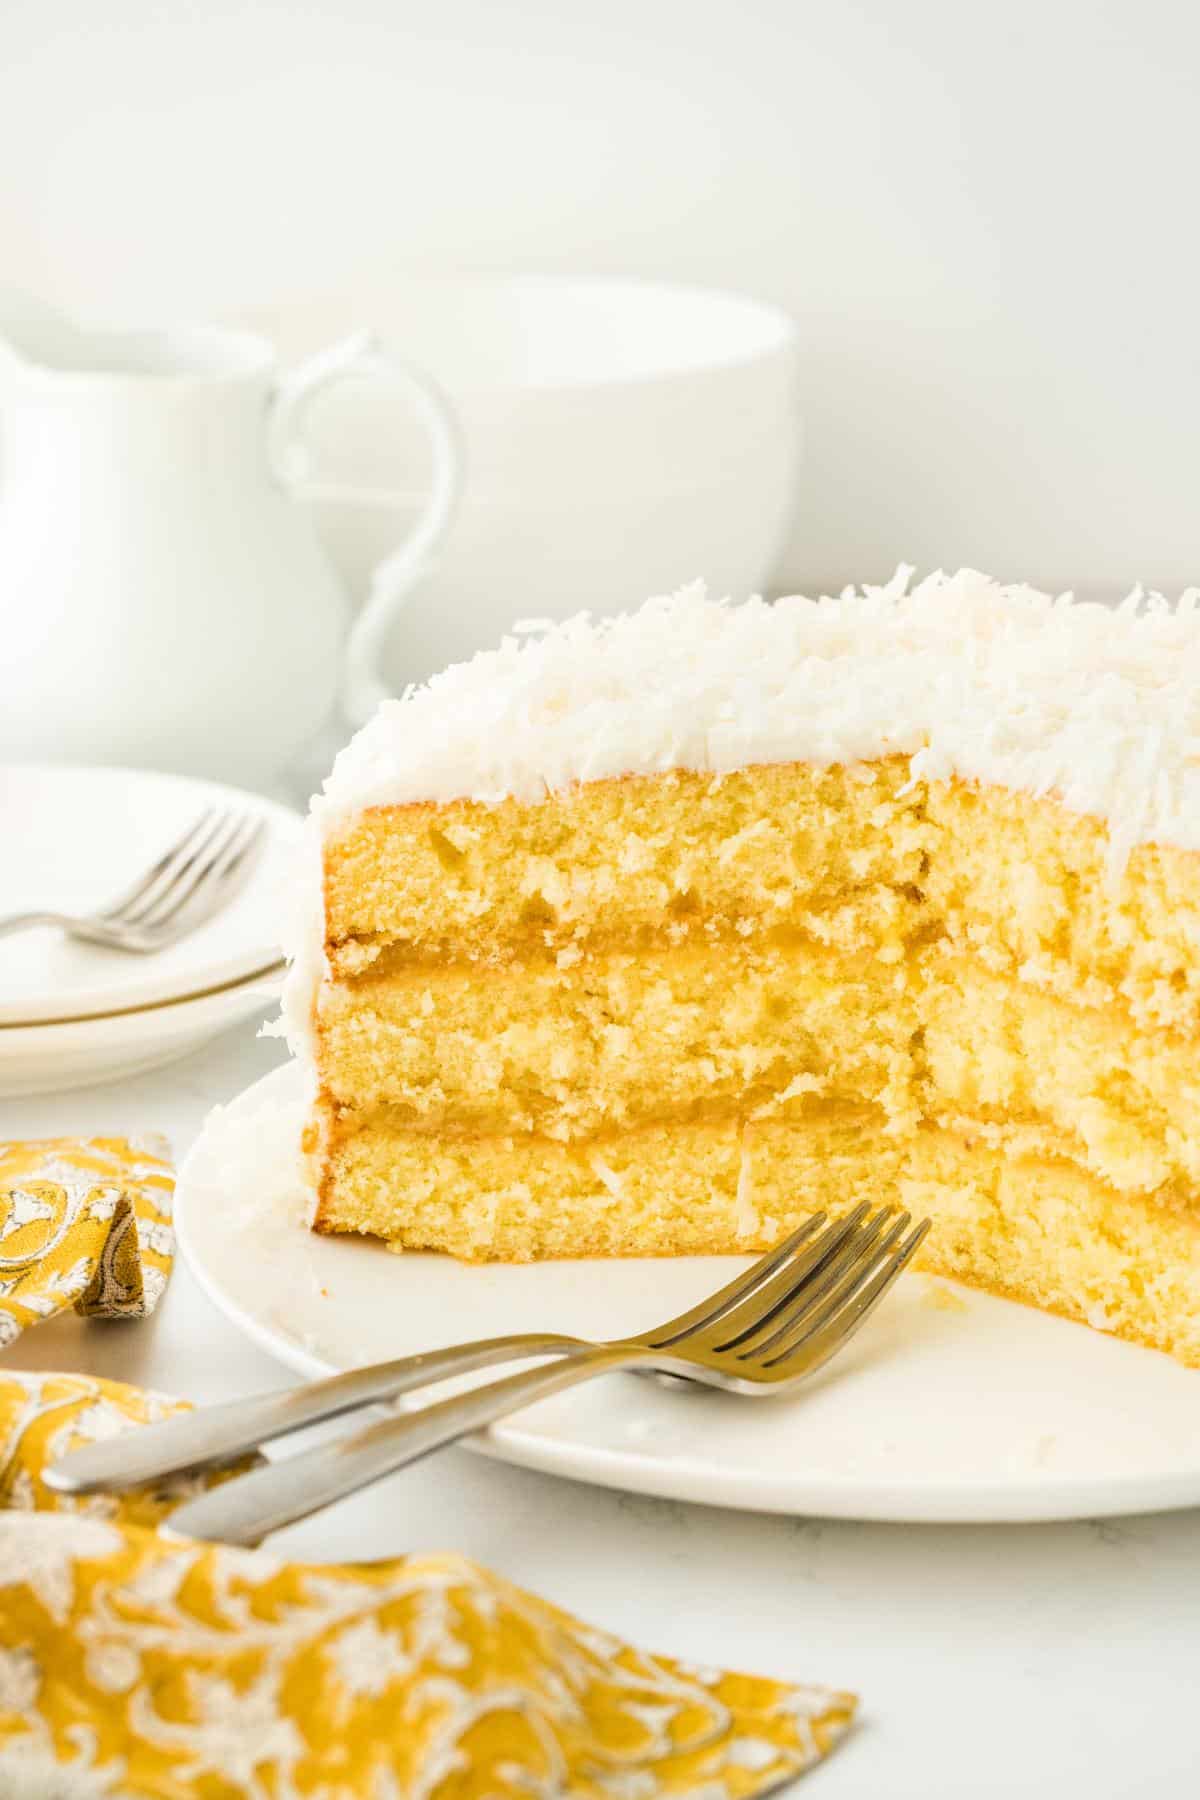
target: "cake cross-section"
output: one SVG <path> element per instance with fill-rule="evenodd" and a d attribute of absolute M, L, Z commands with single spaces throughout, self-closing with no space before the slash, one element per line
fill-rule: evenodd
<path fill-rule="evenodd" d="M 1200 621 L 1193 596 L 1106 608 L 1000 586 L 971 571 L 910 586 L 906 571 L 888 585 L 818 601 L 714 603 L 693 589 L 615 619 L 528 629 L 383 708 L 342 754 L 313 810 L 307 884 L 286 1005 L 292 1042 L 311 1072 L 307 1144 L 317 1231 L 373 1233 L 398 1249 L 436 1249 L 470 1260 L 745 1252 L 765 1248 L 811 1211 L 886 1201 L 934 1219 L 922 1266 L 1200 1361 Z"/>

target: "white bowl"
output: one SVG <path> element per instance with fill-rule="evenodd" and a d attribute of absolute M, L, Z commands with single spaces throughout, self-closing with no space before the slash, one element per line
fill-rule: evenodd
<path fill-rule="evenodd" d="M 291 361 L 357 327 L 374 327 L 392 352 L 421 366 L 440 382 L 460 417 L 467 448 L 467 498 L 431 584 L 414 596 L 392 649 L 395 680 L 415 679 L 491 641 L 518 615 L 563 617 L 583 607 L 610 613 L 702 575 L 719 591 L 741 595 L 764 586 L 787 533 L 795 501 L 800 438 L 795 327 L 786 314 L 741 295 L 605 277 L 433 277 L 274 310 L 253 318 Z M 371 565 L 406 530 L 424 485 L 425 447 L 385 394 L 364 385 L 331 394 L 312 426 L 317 466 L 333 485 L 392 489 L 393 503 L 364 507 L 336 498 L 315 507 L 319 525 L 353 592 L 361 593 Z"/>

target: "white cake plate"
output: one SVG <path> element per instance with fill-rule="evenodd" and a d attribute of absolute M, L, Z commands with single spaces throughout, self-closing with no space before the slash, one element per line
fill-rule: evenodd
<path fill-rule="evenodd" d="M 918 1274 L 905 1277 L 848 1350 L 796 1397 L 748 1400 L 627 1375 L 610 1376 L 548 1400 L 471 1441 L 474 1448 L 515 1463 L 611 1487 L 749 1510 L 889 1521 L 960 1522 L 1027 1521 L 1160 1510 L 1200 1503 L 1200 1375 L 1154 1353 L 1009 1303 Z M 309 1377 L 470 1338 L 536 1328 L 612 1337 L 670 1316 L 730 1276 L 731 1261 L 717 1258 L 466 1266 L 436 1255 L 393 1255 L 377 1242 L 317 1237 L 304 1229 L 296 1145 L 302 1105 L 300 1072 L 290 1063 L 211 1116 L 180 1173 L 176 1215 L 183 1256 L 202 1287 L 232 1322 L 289 1368 Z"/>

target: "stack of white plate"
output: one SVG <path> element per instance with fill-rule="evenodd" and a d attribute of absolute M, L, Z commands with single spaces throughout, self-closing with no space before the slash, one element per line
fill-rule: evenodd
<path fill-rule="evenodd" d="M 152 955 L 134 955 L 80 942 L 55 929 L 35 928 L 0 940 L 0 1095 L 32 1094 L 102 1082 L 182 1056 L 215 1034 L 263 1010 L 278 993 L 282 972 L 278 939 L 280 914 L 300 823 L 295 813 L 268 800 L 214 783 L 144 771 L 64 766 L 0 765 L 0 915 L 45 908 L 79 915 L 102 908 L 126 889 L 210 806 L 257 812 L 268 828 L 246 884 L 223 911 L 184 940 Z"/>

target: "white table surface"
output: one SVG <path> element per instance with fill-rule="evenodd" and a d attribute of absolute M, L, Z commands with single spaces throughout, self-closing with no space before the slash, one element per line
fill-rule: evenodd
<path fill-rule="evenodd" d="M 854 1688 L 862 1697 L 862 1720 L 846 1747 L 795 1791 L 826 1800 L 914 1800 L 1088 1795 L 1088 1800 L 1192 1794 L 1200 1767 L 1200 1739 L 1192 1710 L 1200 1629 L 1200 1511 L 1100 1522 L 998 1528 L 864 1525 L 746 1515 L 593 1489 L 451 1450 L 274 1539 L 275 1546 L 311 1557 L 343 1559 L 440 1548 L 464 1552 L 588 1619 L 652 1648 L 699 1660 Z M 154 1319 L 126 1325 L 65 1319 L 34 1328 L 6 1354 L 11 1367 L 88 1370 L 204 1400 L 234 1396 L 288 1380 L 270 1358 L 237 1337 L 179 1265 Z M 0 1137 L 158 1129 L 183 1156 L 210 1105 L 230 1098 L 282 1059 L 280 1044 L 256 1039 L 254 1026 L 240 1027 L 183 1062 L 109 1087 L 0 1104 Z"/>

